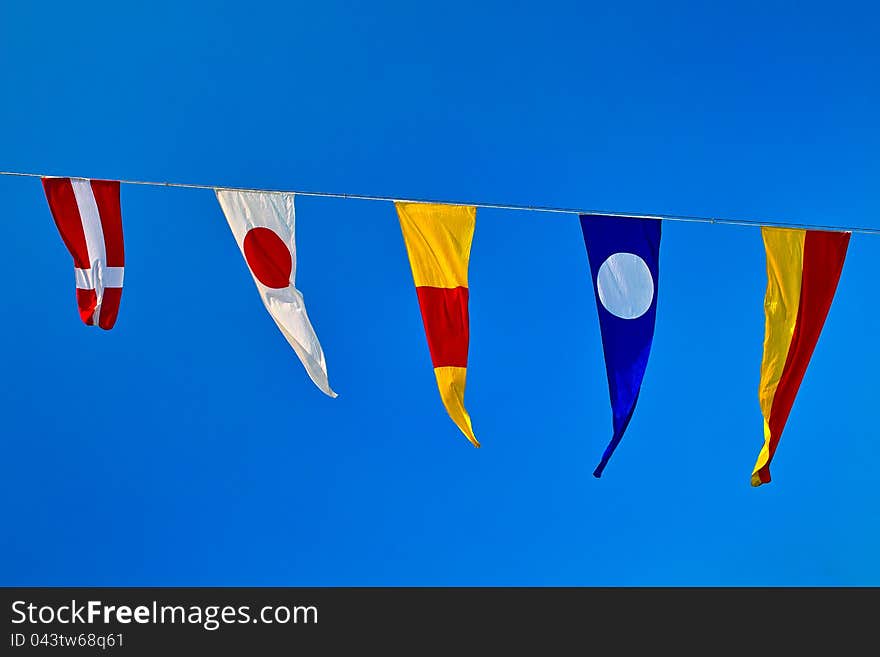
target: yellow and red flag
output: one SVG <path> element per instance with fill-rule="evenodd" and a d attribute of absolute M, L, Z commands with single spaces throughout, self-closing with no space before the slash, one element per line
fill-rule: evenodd
<path fill-rule="evenodd" d="M 464 398 L 469 339 L 468 298 L 468 266 L 476 215 L 476 207 L 418 203 L 395 202 L 396 207 L 411 267 L 437 383 L 443 403 L 450 417 L 474 446 L 480 446 L 474 434 L 469 415 L 464 406 Z"/>
<path fill-rule="evenodd" d="M 764 420 L 764 443 L 757 460 L 751 479 L 752 486 L 759 486 L 771 480 L 769 467 L 832 302 L 846 256 L 850 233 L 840 232 L 762 227 L 762 234 L 766 252 L 768 283 L 765 299 L 765 334 L 759 393 L 760 404 Z"/>

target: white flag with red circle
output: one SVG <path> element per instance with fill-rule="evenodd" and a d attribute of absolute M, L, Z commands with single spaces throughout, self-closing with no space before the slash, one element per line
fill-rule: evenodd
<path fill-rule="evenodd" d="M 295 287 L 296 261 L 294 193 L 248 192 L 216 189 L 215 193 L 238 245 L 247 263 L 264 304 L 280 330 L 299 357 L 312 381 L 325 393 L 331 397 L 337 396 L 329 385 L 324 353 L 308 317 L 301 292 Z"/>
<path fill-rule="evenodd" d="M 120 183 L 117 181 L 43 177 L 42 182 L 53 218 L 64 242 L 74 261 L 77 305 L 82 322 L 108 330 L 112 328 L 117 318 L 121 299 L 124 273 L 124 249 L 120 200 Z"/>

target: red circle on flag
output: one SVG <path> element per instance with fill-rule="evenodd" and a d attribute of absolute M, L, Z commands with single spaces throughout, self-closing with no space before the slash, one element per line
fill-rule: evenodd
<path fill-rule="evenodd" d="M 243 244 L 244 256 L 251 270 L 257 279 L 266 287 L 278 289 L 289 287 L 292 270 L 292 256 L 287 246 L 275 232 L 265 227 L 257 227 L 252 229 L 246 234 Z"/>

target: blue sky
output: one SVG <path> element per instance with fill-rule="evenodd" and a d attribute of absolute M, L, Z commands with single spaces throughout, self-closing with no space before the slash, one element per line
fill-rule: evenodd
<path fill-rule="evenodd" d="M 471 346 L 466 402 L 483 449 L 474 450 L 445 415 L 437 393 L 403 242 L 392 204 L 308 198 L 297 199 L 298 279 L 327 358 L 336 401 L 317 391 L 265 310 L 211 191 L 122 187 L 127 277 L 118 324 L 109 334 L 82 325 L 76 314 L 72 268 L 37 179 L 1 178 L 6 279 L 0 355 L 4 466 L 0 489 L 0 582 L 21 585 L 880 585 L 880 454 L 876 426 L 878 237 L 854 235 L 833 306 L 773 464 L 773 484 L 752 490 L 748 479 L 763 438 L 757 392 L 763 334 L 764 252 L 758 228 L 666 223 L 663 228 L 656 335 L 637 412 L 602 481 L 590 476 L 611 434 L 611 414 L 588 262 L 576 217 L 479 210 L 470 267 Z M 376 3 L 315 3 L 8 3 L 0 12 L 0 169 L 95 177 L 140 179 L 880 227 L 877 10 L 871 4 L 770 2 L 714 3 Z"/>

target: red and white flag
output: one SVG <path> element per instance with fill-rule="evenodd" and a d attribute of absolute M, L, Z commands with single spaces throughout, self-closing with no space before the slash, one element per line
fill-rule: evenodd
<path fill-rule="evenodd" d="M 45 177 L 42 181 L 52 215 L 64 242 L 74 260 L 77 304 L 82 322 L 108 330 L 112 328 L 117 318 L 121 297 L 124 273 L 124 252 L 120 197 L 120 183 L 116 181 Z"/>
<path fill-rule="evenodd" d="M 216 195 L 229 225 L 245 259 L 264 304 L 278 327 L 303 364 L 309 376 L 318 388 L 330 397 L 338 396 L 329 385 L 325 356 L 308 316 L 302 294 L 295 286 L 296 270 L 295 219 L 294 195 L 290 193 L 274 193 L 248 192 L 216 189 Z"/>

